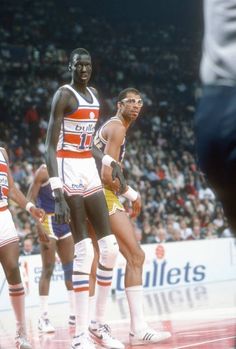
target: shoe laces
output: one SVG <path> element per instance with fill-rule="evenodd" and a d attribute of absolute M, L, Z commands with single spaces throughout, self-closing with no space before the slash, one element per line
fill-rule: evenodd
<path fill-rule="evenodd" d="M 29 343 L 27 337 L 25 335 L 19 334 L 18 336 L 17 334 L 16 341 L 20 343 L 20 345 L 29 345 Z"/>
<path fill-rule="evenodd" d="M 47 318 L 42 318 L 42 321 L 46 326 L 50 325 L 50 320 Z"/>
<path fill-rule="evenodd" d="M 104 333 L 105 333 L 111 337 L 111 329 L 109 325 L 107 324 L 102 325 L 101 327 L 99 327 L 98 331 Z"/>
<path fill-rule="evenodd" d="M 23 338 L 21 339 L 26 338 L 26 333 L 24 329 L 25 328 L 19 328 L 16 333 L 16 338 Z"/>
<path fill-rule="evenodd" d="M 84 333 L 79 334 L 78 336 L 74 336 L 74 339 L 78 339 L 81 343 L 82 344 L 90 343 L 92 344 L 93 342 L 90 337 L 85 334 L 87 333 L 82 332 Z"/>

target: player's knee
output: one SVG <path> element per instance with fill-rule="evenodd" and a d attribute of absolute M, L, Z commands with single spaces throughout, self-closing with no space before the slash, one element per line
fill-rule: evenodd
<path fill-rule="evenodd" d="M 12 284 L 12 283 L 17 281 L 17 282 L 19 281 L 21 277 L 20 278 L 20 273 L 18 264 L 15 264 L 13 265 L 6 270 L 5 275 L 6 273 L 6 278 L 8 282 L 8 283 Z"/>
<path fill-rule="evenodd" d="M 114 235 L 112 234 L 111 234 L 99 240 L 98 241 L 100 255 L 99 259 L 99 263 L 104 267 L 109 269 L 114 268 L 118 254 L 119 251 L 119 247 L 116 239 Z"/>
<path fill-rule="evenodd" d="M 65 281 L 72 281 L 73 266 L 73 262 L 70 262 L 66 264 L 62 264 L 62 268 L 64 272 L 64 277 Z"/>
<path fill-rule="evenodd" d="M 89 238 L 87 238 L 75 244 L 75 256 L 73 264 L 73 268 L 74 272 L 81 272 L 86 274 L 90 274 L 91 270 L 91 268 L 94 256 L 94 251 L 92 243 L 92 240 Z"/>
<path fill-rule="evenodd" d="M 44 266 L 42 272 L 42 276 L 43 274 L 44 278 L 50 279 L 53 273 L 54 268 L 54 264 L 48 264 Z"/>
<path fill-rule="evenodd" d="M 142 268 L 142 267 L 144 263 L 145 255 L 144 251 L 140 248 L 139 248 L 135 250 L 137 251 L 130 251 L 130 253 L 128 257 L 125 259 L 127 259 L 127 263 L 129 267 L 134 268 Z"/>

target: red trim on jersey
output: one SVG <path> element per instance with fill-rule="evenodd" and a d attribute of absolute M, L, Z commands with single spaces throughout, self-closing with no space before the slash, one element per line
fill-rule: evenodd
<path fill-rule="evenodd" d="M 6 206 L 0 207 L 0 211 L 3 212 L 1 211 L 6 211 L 8 208 L 7 204 Z"/>
<path fill-rule="evenodd" d="M 75 152 L 76 151 L 64 150 L 58 150 L 57 153 L 57 157 L 60 158 L 92 158 L 92 155 L 91 151 Z"/>
<path fill-rule="evenodd" d="M 2 186 L 1 191 L 3 196 L 8 197 L 9 189 L 10 188 L 6 187 Z"/>
<path fill-rule="evenodd" d="M 1 163 L 0 164 L 0 172 L 6 172 L 7 174 L 7 164 Z"/>
<path fill-rule="evenodd" d="M 97 120 L 99 116 L 99 108 L 98 106 L 94 107 L 91 106 L 87 108 L 83 108 L 79 106 L 77 110 L 74 112 L 65 116 L 65 120 L 67 118 L 72 119 L 76 119 Z M 94 113 L 94 117 L 92 119 L 91 117 L 91 113 Z"/>
<path fill-rule="evenodd" d="M 77 134 L 65 133 L 64 138 L 64 143 L 69 143 L 73 145 L 76 144 L 80 145 L 82 140 L 82 138 L 80 134 Z M 86 137 L 86 139 L 84 143 L 83 148 L 85 146 L 89 147 L 92 139 L 92 135 L 87 134 Z M 86 151 L 85 149 L 82 149 L 82 151 Z"/>

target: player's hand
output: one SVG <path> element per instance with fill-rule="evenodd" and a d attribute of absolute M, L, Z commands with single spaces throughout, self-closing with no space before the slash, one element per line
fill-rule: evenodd
<path fill-rule="evenodd" d="M 126 183 L 121 167 L 117 162 L 113 161 L 112 161 L 111 165 L 112 169 L 112 177 L 113 183 L 117 177 L 118 181 L 119 179 L 120 185 L 120 186 L 118 190 L 115 191 L 118 192 L 120 194 L 124 193 L 126 189 Z"/>
<path fill-rule="evenodd" d="M 140 214 L 142 205 L 141 200 L 141 198 L 139 194 L 138 195 L 138 196 L 136 200 L 132 202 L 132 211 L 131 218 L 135 218 L 136 217 Z"/>
<path fill-rule="evenodd" d="M 70 210 L 68 205 L 64 197 L 65 196 L 63 196 L 55 198 L 55 219 L 56 223 L 61 224 L 68 223 L 69 225 L 70 219 Z"/>
<path fill-rule="evenodd" d="M 117 195 L 119 194 L 120 190 L 120 183 L 118 179 L 116 178 L 111 182 L 109 184 L 109 189 L 115 193 Z"/>
<path fill-rule="evenodd" d="M 35 207 L 36 206 L 32 206 L 30 209 L 29 213 L 30 211 L 30 213 L 37 221 L 42 222 L 43 222 L 43 221 L 45 217 L 45 211 L 43 209 Z"/>
<path fill-rule="evenodd" d="M 50 241 L 49 237 L 45 230 L 43 224 L 42 226 L 41 222 L 37 222 L 37 227 L 38 239 L 40 242 L 49 243 Z"/>

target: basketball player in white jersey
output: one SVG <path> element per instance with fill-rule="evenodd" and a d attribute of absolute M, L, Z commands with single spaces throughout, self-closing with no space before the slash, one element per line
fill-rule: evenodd
<path fill-rule="evenodd" d="M 42 261 L 42 270 L 39 282 L 40 315 L 38 322 L 38 329 L 40 332 L 47 333 L 55 332 L 55 329 L 51 323 L 48 312 L 48 298 L 51 278 L 53 273 L 57 253 L 60 259 L 64 273 L 64 279 L 69 301 L 69 326 L 75 326 L 74 305 L 74 295 L 72 281 L 73 260 L 74 254 L 74 244 L 70 227 L 67 223 L 61 224 L 56 223 L 54 214 L 55 206 L 55 202 L 49 181 L 49 177 L 46 165 L 42 164 L 36 171 L 32 182 L 28 190 L 27 199 L 36 203 L 37 207 L 43 208 L 46 214 L 43 222 L 37 224 L 37 228 L 41 231 L 45 232 L 49 239 L 48 243 L 39 241 Z"/>
<path fill-rule="evenodd" d="M 142 271 L 145 255 L 137 240 L 133 226 L 117 194 L 113 183 L 111 169 L 103 165 L 98 156 L 97 165 L 103 181 L 106 200 L 108 205 L 111 228 L 118 241 L 120 251 L 123 255 L 127 262 L 125 274 L 125 289 L 130 311 L 131 324 L 130 333 L 130 345 L 149 345 L 166 339 L 171 336 L 169 332 L 165 331 L 156 331 L 148 326 L 145 320 L 143 310 L 142 277 Z M 112 157 L 118 162 L 122 163 L 125 154 L 126 138 L 126 133 L 131 124 L 136 120 L 140 113 L 143 102 L 140 92 L 133 88 L 128 88 L 120 92 L 118 97 L 117 108 L 117 113 L 102 125 L 97 131 L 94 138 L 94 145 L 103 153 Z M 126 190 L 122 195 L 132 202 L 133 216 L 137 216 L 140 212 L 141 208 L 141 202 L 140 195 L 128 185 Z M 94 333 L 93 327 L 96 322 L 92 321 L 90 327 L 91 332 Z M 94 157 L 97 157 L 97 152 L 95 147 Z"/>
<path fill-rule="evenodd" d="M 0 262 L 3 268 L 7 280 L 9 291 L 9 295 L 16 320 L 16 339 L 15 337 L 16 348 L 21 349 L 31 349 L 32 347 L 26 337 L 25 303 L 25 294 L 19 269 L 19 240 L 11 214 L 8 208 L 8 199 L 10 199 L 17 203 L 20 207 L 25 209 L 38 221 L 44 219 L 45 214 L 44 210 L 35 207 L 35 205 L 27 200 L 23 194 L 15 185 L 9 166 L 7 153 L 4 148 L 0 148 Z M 43 241 L 47 240 L 47 237 L 43 234 L 39 235 Z"/>
<path fill-rule="evenodd" d="M 113 272 L 119 249 L 116 239 L 110 228 L 108 210 L 101 182 L 91 150 L 93 135 L 99 114 L 99 104 L 97 92 L 94 88 L 88 86 L 92 70 L 91 55 L 84 49 L 80 48 L 73 51 L 70 56 L 69 67 L 72 77 L 71 83 L 63 86 L 58 89 L 53 98 L 46 142 L 46 162 L 50 178 L 49 180 L 55 197 L 55 218 L 58 223 L 70 222 L 75 246 L 75 254 L 72 277 L 75 296 L 76 334 L 72 342 L 71 348 L 90 349 L 95 348 L 88 332 L 89 300 L 89 277 L 94 255 L 93 245 L 88 233 L 87 218 L 93 226 L 98 240 L 99 250 L 99 264 L 97 270 L 97 274 L 101 281 L 98 287 L 95 319 L 97 323 L 97 331 L 100 342 L 104 347 L 118 349 L 124 348 L 123 344 L 112 337 L 104 319 L 106 305 L 110 290 Z M 104 157 L 103 161 L 108 168 L 114 160 L 109 157 Z M 120 187 L 120 182 L 116 178 L 117 191 Z"/>
<path fill-rule="evenodd" d="M 203 92 L 195 117 L 196 147 L 200 168 L 219 199 L 222 203 L 228 222 L 235 237 L 236 237 L 236 62 L 236 0 L 204 0 L 204 32 L 203 49 L 200 70 L 200 77 L 202 82 Z"/>

